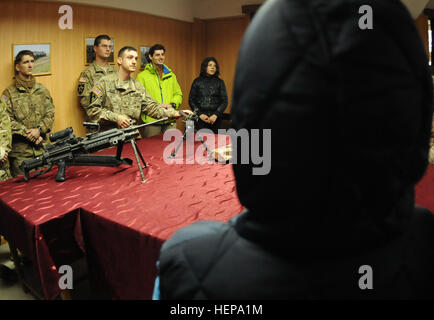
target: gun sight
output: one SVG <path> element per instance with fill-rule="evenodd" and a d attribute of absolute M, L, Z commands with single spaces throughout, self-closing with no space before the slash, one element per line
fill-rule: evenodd
<path fill-rule="evenodd" d="M 50 141 L 53 142 L 69 137 L 73 137 L 73 131 L 72 127 L 69 127 L 65 129 L 51 134 L 49 136 Z"/>

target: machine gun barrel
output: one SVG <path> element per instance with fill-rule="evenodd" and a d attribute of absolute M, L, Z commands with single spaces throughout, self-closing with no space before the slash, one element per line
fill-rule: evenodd
<path fill-rule="evenodd" d="M 138 125 L 131 126 L 127 128 L 121 129 L 122 130 L 126 131 L 130 131 L 138 129 L 146 126 L 151 125 L 164 121 L 168 120 L 168 117 L 165 117 L 160 119 L 149 123 L 145 123 Z"/>

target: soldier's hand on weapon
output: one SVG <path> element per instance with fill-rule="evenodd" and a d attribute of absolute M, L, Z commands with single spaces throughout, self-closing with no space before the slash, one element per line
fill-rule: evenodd
<path fill-rule="evenodd" d="M 215 115 L 210 116 L 209 119 L 209 123 L 214 124 L 217 119 L 217 115 L 213 114 Z"/>
<path fill-rule="evenodd" d="M 199 116 L 201 120 L 207 123 L 209 123 L 209 117 L 207 115 L 203 114 L 202 114 Z"/>
<path fill-rule="evenodd" d="M 194 114 L 193 113 L 193 111 L 185 109 L 186 110 L 182 110 L 185 114 L 190 115 Z"/>
<path fill-rule="evenodd" d="M 182 117 L 186 115 L 191 115 L 194 113 L 190 110 L 181 110 L 182 113 L 184 113 L 184 115 L 182 114 L 178 111 L 176 111 L 176 113 L 175 117 L 178 118 Z"/>
<path fill-rule="evenodd" d="M 34 129 L 29 129 L 27 132 L 27 139 L 32 142 L 36 142 L 37 140 L 40 136 L 40 130 L 37 128 L 32 128 Z"/>
<path fill-rule="evenodd" d="M 40 136 L 35 142 L 36 145 L 41 145 L 43 141 L 43 138 Z"/>
<path fill-rule="evenodd" d="M 117 119 L 117 123 L 120 128 L 128 128 L 130 125 L 130 120 L 127 116 L 121 115 L 119 115 Z"/>

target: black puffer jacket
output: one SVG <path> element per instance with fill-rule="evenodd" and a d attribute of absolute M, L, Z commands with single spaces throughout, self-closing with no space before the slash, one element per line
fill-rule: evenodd
<path fill-rule="evenodd" d="M 206 114 L 208 117 L 214 114 L 221 118 L 228 104 L 228 99 L 225 85 L 223 80 L 215 76 L 200 76 L 193 81 L 189 97 L 189 104 L 192 110 L 197 112 L 199 114 Z"/>
<path fill-rule="evenodd" d="M 253 163 L 233 165 L 240 201 L 248 209 L 235 220 L 225 224 L 214 222 L 200 222 L 181 230 L 164 244 L 161 254 L 161 295 L 166 299 L 345 298 L 434 298 L 434 216 L 428 210 L 414 207 L 414 187 L 426 171 L 431 120 L 432 83 L 425 51 L 414 23 L 407 10 L 399 0 L 268 0 L 259 10 L 245 34 L 238 58 L 232 108 L 232 123 L 235 129 L 249 128 L 272 129 L 272 153 L 270 175 L 252 176 Z M 365 31 L 359 28 L 359 8 L 363 5 L 371 5 L 374 15 L 374 29 Z M 361 290 L 359 268 L 365 265 L 371 266 L 373 271 L 373 290 Z"/>

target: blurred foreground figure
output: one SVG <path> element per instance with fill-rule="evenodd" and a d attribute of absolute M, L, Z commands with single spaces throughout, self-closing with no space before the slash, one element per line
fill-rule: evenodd
<path fill-rule="evenodd" d="M 232 112 L 234 129 L 272 129 L 272 153 L 271 172 L 267 175 L 252 175 L 253 164 L 233 164 L 239 199 L 247 209 L 226 224 L 215 222 L 199 222 L 180 230 L 163 245 L 160 258 L 160 286 L 162 299 L 403 299 L 434 298 L 434 215 L 427 209 L 416 207 L 414 201 L 414 187 L 427 169 L 432 110 L 432 81 L 424 48 L 411 16 L 403 3 L 395 0 L 305 0 L 268 0 L 259 10 L 245 34 L 239 54 L 234 85 Z M 359 8 L 363 5 L 372 6 L 374 28 L 364 30 L 359 27 Z"/>

